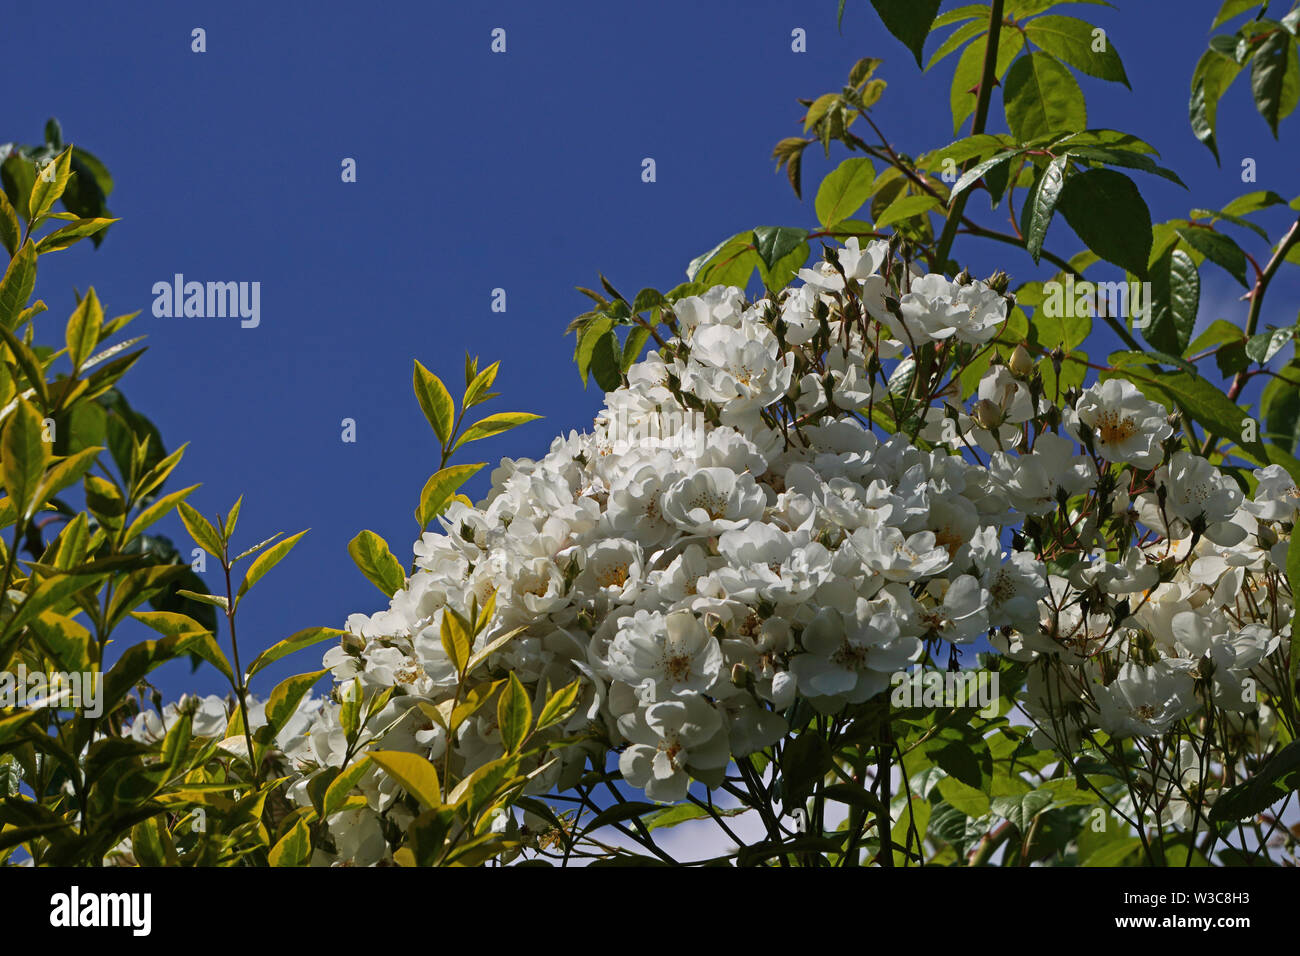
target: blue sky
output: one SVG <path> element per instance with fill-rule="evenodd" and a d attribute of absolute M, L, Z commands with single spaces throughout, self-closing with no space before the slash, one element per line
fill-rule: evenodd
<path fill-rule="evenodd" d="M 380 609 L 387 600 L 355 570 L 345 545 L 363 527 L 378 532 L 409 562 L 418 492 L 437 464 L 437 446 L 411 392 L 413 358 L 459 389 L 465 351 L 503 363 L 492 411 L 532 411 L 546 419 L 469 448 L 459 461 L 541 455 L 555 433 L 589 425 L 601 395 L 581 387 L 563 328 L 585 305 L 574 285 L 595 285 L 598 269 L 625 292 L 675 286 L 690 258 L 739 230 L 765 224 L 812 225 L 815 185 L 845 154 L 807 153 L 804 203 L 796 199 L 768 156 L 777 139 L 800 132 L 797 98 L 837 89 L 859 56 L 882 56 L 889 88 L 873 115 L 896 147 L 913 155 L 953 140 L 947 90 L 955 56 L 924 75 L 863 0 L 849 0 L 840 35 L 833 0 L 539 4 L 522 2 L 271 5 L 242 2 L 96 4 L 77 0 L 61 5 L 58 30 L 40 5 L 12 5 L 1 41 L 12 89 L 0 140 L 37 142 L 47 116 L 61 119 L 66 137 L 101 156 L 117 180 L 110 207 L 121 219 L 97 252 L 87 244 L 43 259 L 37 292 L 51 307 L 40 334 L 60 340 L 74 286 L 94 285 L 110 314 L 144 310 L 132 328 L 151 348 L 124 383 L 128 399 L 158 425 L 170 448 L 192 443 L 170 487 L 204 482 L 189 501 L 208 515 L 245 495 L 239 538 L 246 546 L 276 531 L 313 530 L 243 605 L 240 629 L 244 659 L 304 626 L 341 626 L 348 613 Z M 1277 143 L 1251 105 L 1246 75 L 1230 90 L 1219 117 L 1223 167 L 1190 134 L 1186 108 L 1190 74 L 1206 42 L 1218 0 L 1125 0 L 1118 11 L 1085 5 L 1064 9 L 1106 28 L 1126 66 L 1134 90 L 1083 77 L 1091 124 L 1135 132 L 1154 144 L 1191 191 L 1148 176 L 1140 184 L 1157 221 L 1263 187 L 1293 196 L 1298 120 L 1284 123 Z M 234 319 L 154 318 L 152 286 L 177 272 L 192 280 L 261 282 L 261 324 L 246 330 Z M 963 240 L 955 252 L 979 275 L 1003 267 L 1018 281 L 1048 275 L 1012 249 Z M 1206 265 L 1201 319 L 1245 320 L 1233 281 Z M 216 674 L 172 665 L 157 676 L 168 695 L 223 690 Z M 1271 291 L 1263 323 L 1294 324 L 1298 284 L 1289 278 Z M 261 684 L 320 666 L 314 649 L 281 663 Z M 1068 257 L 1081 247 L 1059 220 L 1047 244 Z M 1244 155 L 1257 159 L 1258 184 L 1240 183 Z M 344 157 L 357 159 L 358 182 L 340 181 Z M 506 29 L 507 53 L 491 53 L 491 30 Z M 193 28 L 206 30 L 207 53 L 190 52 Z M 357 443 L 340 441 L 343 418 L 357 421 Z M 807 53 L 790 51 L 795 27 L 807 31 Z M 657 182 L 640 181 L 644 157 L 656 160 Z M 489 309 L 497 287 L 507 290 L 507 312 Z M 1259 219 L 1279 235 L 1286 211 Z M 468 489 L 475 498 L 486 490 L 486 470 Z M 178 519 L 159 527 L 181 543 Z"/>

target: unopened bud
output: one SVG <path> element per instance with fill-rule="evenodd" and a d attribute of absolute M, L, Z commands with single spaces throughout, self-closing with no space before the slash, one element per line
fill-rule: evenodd
<path fill-rule="evenodd" d="M 985 284 L 991 289 L 999 294 L 1005 293 L 1010 284 L 1010 278 L 1008 274 L 1003 271 L 998 270 L 985 280 Z"/>
<path fill-rule="evenodd" d="M 972 277 L 968 269 L 964 268 L 954 279 L 955 283 L 960 286 L 966 286 L 970 284 L 972 280 Z"/>
<path fill-rule="evenodd" d="M 742 662 L 737 662 L 732 666 L 730 678 L 733 685 L 739 688 L 745 687 L 749 679 L 749 671 L 746 665 Z"/>
<path fill-rule="evenodd" d="M 1022 345 L 1018 345 L 1012 353 L 1009 364 L 1010 369 L 1017 377 L 1025 378 L 1032 372 L 1034 365 L 1032 357 L 1026 348 Z"/>
<path fill-rule="evenodd" d="M 974 418 L 981 427 L 987 430 L 993 430 L 1002 423 L 1004 417 L 1001 409 L 993 402 L 987 399 L 981 399 L 976 404 L 974 410 Z"/>

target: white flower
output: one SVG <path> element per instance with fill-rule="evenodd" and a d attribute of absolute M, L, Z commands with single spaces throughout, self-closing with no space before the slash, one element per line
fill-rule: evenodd
<path fill-rule="evenodd" d="M 716 709 L 696 693 L 677 699 L 652 704 L 643 712 L 638 709 L 619 721 L 619 728 L 631 743 L 619 757 L 619 768 L 628 784 L 643 789 L 650 800 L 668 803 L 684 800 L 691 780 L 688 769 L 696 771 L 720 771 L 729 762 L 729 750 L 721 716 Z"/>
<path fill-rule="evenodd" d="M 1192 679 L 1186 672 L 1167 666 L 1143 666 L 1130 662 L 1122 666 L 1117 677 L 1107 686 L 1095 688 L 1094 693 L 1099 709 L 1099 727 L 1113 737 L 1150 736 L 1162 734 L 1177 721 L 1191 714 L 1197 703 Z"/>
<path fill-rule="evenodd" d="M 1102 458 L 1115 462 L 1127 462 L 1141 469 L 1150 469 L 1159 465 L 1162 455 L 1161 443 L 1173 433 L 1163 406 L 1144 398 L 1134 385 L 1123 379 L 1113 378 L 1084 390 L 1071 416 L 1067 416 L 1067 425 L 1071 418 L 1091 428 L 1094 448 Z M 1077 437 L 1077 424 L 1070 431 Z"/>
<path fill-rule="evenodd" d="M 1203 457 L 1180 450 L 1173 455 L 1168 465 L 1159 467 L 1153 479 L 1158 492 L 1141 496 L 1138 511 L 1144 523 L 1175 538 L 1184 538 L 1199 530 L 1212 542 L 1226 546 L 1237 544 L 1246 537 L 1246 529 L 1230 521 L 1242 502 L 1242 493 L 1234 481 L 1222 473 Z M 1163 489 L 1163 503 L 1159 491 Z"/>
<path fill-rule="evenodd" d="M 867 602 L 859 599 L 856 610 L 846 615 L 833 607 L 823 606 L 805 627 L 800 639 L 805 652 L 791 659 L 790 671 L 798 683 L 798 689 L 819 711 L 832 712 L 847 704 L 860 703 L 889 687 L 890 674 L 907 666 L 919 654 L 921 645 L 916 638 L 900 637 L 898 620 L 886 612 L 873 613 Z"/>
<path fill-rule="evenodd" d="M 690 610 L 677 610 L 666 615 L 642 610 L 624 620 L 609 648 L 609 671 L 612 676 L 641 690 L 642 700 L 664 700 L 670 695 L 709 691 L 719 681 L 723 662 L 722 653 L 717 641 Z"/>
<path fill-rule="evenodd" d="M 739 474 L 724 468 L 703 468 L 677 481 L 663 493 L 662 506 L 663 516 L 681 530 L 698 535 L 717 534 L 745 526 L 751 522 L 762 518 L 766 499 L 763 491 L 749 474 Z"/>

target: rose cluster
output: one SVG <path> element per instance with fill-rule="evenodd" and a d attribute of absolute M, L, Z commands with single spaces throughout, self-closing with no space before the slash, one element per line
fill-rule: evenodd
<path fill-rule="evenodd" d="M 680 801 L 693 781 L 717 787 L 731 761 L 770 747 L 789 733 L 796 708 L 836 716 L 889 691 L 892 676 L 918 665 L 946 666 L 975 645 L 1031 666 L 1023 707 L 1045 746 L 1067 749 L 1095 730 L 1117 737 L 1158 735 L 1207 707 L 1264 725 L 1258 698 L 1276 677 L 1273 655 L 1289 632 L 1292 602 L 1282 569 L 1300 492 L 1279 466 L 1259 470 L 1253 496 L 1181 441 L 1167 411 L 1120 377 L 1050 395 L 1027 349 L 997 339 L 1014 305 L 1003 284 L 921 273 L 885 243 L 851 240 L 796 285 L 750 303 L 740 289 L 719 287 L 675 300 L 663 315 L 669 333 L 609 394 L 592 430 L 557 438 L 541 460 L 503 460 L 482 503 L 454 502 L 414 547 L 415 569 L 384 611 L 347 619 L 348 637 L 324 657 L 340 688 L 383 704 L 366 729 L 364 746 L 421 754 L 460 778 L 503 753 L 495 709 L 487 706 L 449 735 L 427 711 L 455 696 L 458 674 L 441 638 L 443 615 L 494 603 L 474 650 L 523 628 L 481 665 L 494 675 L 512 673 L 531 690 L 582 680 L 581 706 L 548 734 L 582 738 L 528 781 L 531 794 L 567 787 L 615 754 L 624 779 L 654 801 Z M 375 766 L 358 783 L 367 801 L 328 820 L 337 853 L 318 852 L 318 862 L 379 863 L 413 817 L 397 784 Z M 311 775 L 351 757 L 338 699 L 315 708 L 283 752 L 300 779 L 288 792 L 306 806 Z M 957 377 L 981 355 L 987 368 L 965 401 Z"/>

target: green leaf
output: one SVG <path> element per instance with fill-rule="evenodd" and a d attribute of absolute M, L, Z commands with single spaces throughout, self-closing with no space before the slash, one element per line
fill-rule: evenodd
<path fill-rule="evenodd" d="M 851 216 L 861 208 L 870 197 L 875 179 L 875 170 L 870 160 L 864 157 L 850 157 L 842 162 L 822 180 L 815 201 L 816 214 L 823 226 L 829 227 Z"/>
<path fill-rule="evenodd" d="M 876 219 L 875 226 L 879 229 L 904 221 L 915 216 L 922 215 L 931 210 L 942 205 L 941 199 L 927 193 L 907 196 L 901 196 L 889 204 Z"/>
<path fill-rule="evenodd" d="M 420 406 L 442 446 L 446 446 L 450 438 L 455 416 L 454 403 L 448 391 L 439 378 L 425 368 L 417 359 L 414 364 L 413 387 Z"/>
<path fill-rule="evenodd" d="M 1247 259 L 1242 249 L 1233 239 L 1209 227 L 1188 225 L 1177 227 L 1177 234 L 1192 248 L 1224 269 L 1244 287 L 1249 288 L 1247 276 Z"/>
<path fill-rule="evenodd" d="M 37 173 L 29 201 L 29 219 L 34 223 L 44 218 L 54 204 L 63 194 L 71 174 L 71 147 L 68 147 Z"/>
<path fill-rule="evenodd" d="M 496 435 L 531 421 L 539 419 L 543 416 L 529 413 L 508 412 L 510 413 L 496 413 L 478 421 L 464 431 L 453 446 L 453 450 L 467 443 Z"/>
<path fill-rule="evenodd" d="M 1293 452 L 1300 437 L 1300 390 L 1292 383 L 1300 379 L 1300 364 L 1294 360 L 1281 370 L 1280 377 L 1270 379 L 1260 395 L 1260 416 L 1265 435 L 1289 453 Z"/>
<path fill-rule="evenodd" d="M 1003 88 L 1004 107 L 1008 127 L 1021 143 L 1055 132 L 1084 129 L 1088 125 L 1084 96 L 1069 70 L 1047 53 L 1036 51 L 1015 61 L 1008 72 Z"/>
<path fill-rule="evenodd" d="M 1229 20 L 1252 8 L 1260 7 L 1262 0 L 1225 0 L 1211 26 L 1214 29 Z"/>
<path fill-rule="evenodd" d="M 1266 459 L 1267 452 L 1259 441 L 1239 442 L 1244 420 L 1249 416 L 1221 391 L 1203 378 L 1183 371 L 1163 372 L 1158 375 L 1126 365 L 1122 373 L 1145 395 L 1170 407 L 1181 408 L 1198 424 L 1214 435 L 1228 438 L 1261 459 Z M 1103 378 L 1111 377 L 1112 373 L 1102 373 Z"/>
<path fill-rule="evenodd" d="M 380 751 L 370 751 L 370 759 L 396 781 L 399 785 L 428 809 L 436 809 L 442 806 L 440 781 L 435 767 L 430 761 L 416 754 L 399 751 Z"/>
<path fill-rule="evenodd" d="M 1142 841 L 1137 836 L 1131 837 L 1124 836 L 1103 844 L 1091 853 L 1080 865 L 1084 867 L 1117 867 L 1134 854 L 1142 850 Z"/>
<path fill-rule="evenodd" d="M 0 193 L 0 242 L 12 258 L 22 239 L 22 229 L 16 211 L 2 190 Z"/>
<path fill-rule="evenodd" d="M 1283 29 L 1279 29 L 1260 44 L 1251 62 L 1251 87 L 1257 110 L 1267 121 L 1276 139 L 1279 122 L 1291 114 L 1300 100 L 1300 62 L 1297 58 L 1295 37 Z"/>
<path fill-rule="evenodd" d="M 616 334 L 612 330 L 604 333 L 596 341 L 592 351 L 591 372 L 598 386 L 606 392 L 619 388 L 622 384 L 621 361 L 621 348 Z"/>
<path fill-rule="evenodd" d="M 20 519 L 25 521 L 31 514 L 37 491 L 50 457 L 50 444 L 43 440 L 44 423 L 36 409 L 25 400 L 19 400 L 17 407 L 9 416 L 0 439 L 0 472 L 7 493 L 16 506 Z"/>
<path fill-rule="evenodd" d="M 703 283 L 707 287 L 718 284 L 743 288 L 748 284 L 749 279 L 760 260 L 753 246 L 753 232 L 748 231 L 732 237 L 691 262 L 687 269 L 687 280 Z"/>
<path fill-rule="evenodd" d="M 962 175 L 953 186 L 950 192 L 950 202 L 963 192 L 976 183 L 989 172 L 1002 165 L 1008 163 L 1021 154 L 1017 149 L 1012 151 L 1006 151 L 982 161 L 966 171 Z"/>
<path fill-rule="evenodd" d="M 79 370 L 82 364 L 92 353 L 98 341 L 103 322 L 103 309 L 92 286 L 73 312 L 66 327 L 66 341 L 69 357 L 75 370 Z"/>
<path fill-rule="evenodd" d="M 1025 221 L 1023 229 L 1027 249 L 1036 262 L 1040 259 L 1043 244 L 1065 181 L 1064 175 L 1068 160 L 1067 155 L 1057 157 L 1047 165 L 1036 179 L 1026 199 L 1022 215 Z"/>
<path fill-rule="evenodd" d="M 499 360 L 476 374 L 467 386 L 463 398 L 463 407 L 467 409 L 486 400 L 489 396 L 489 390 L 494 381 L 499 370 L 500 363 Z"/>
<path fill-rule="evenodd" d="M 292 718 L 302 700 L 312 688 L 329 671 L 322 670 L 314 672 L 296 675 L 285 680 L 275 687 L 268 698 L 265 708 L 266 726 L 258 732 L 268 741 L 273 740 Z"/>
<path fill-rule="evenodd" d="M 1256 816 L 1295 789 L 1300 777 L 1300 742 L 1292 742 L 1273 755 L 1247 780 L 1225 791 L 1215 802 L 1210 812 L 1211 822 L 1238 821 Z M 1291 556 L 1288 552 L 1288 574 L 1290 575 Z"/>
<path fill-rule="evenodd" d="M 497 714 L 502 744 L 508 754 L 515 754 L 529 734 L 533 715 L 529 694 L 512 670 L 509 675 L 507 686 L 503 689 L 498 700 Z"/>
<path fill-rule="evenodd" d="M 922 53 L 924 44 L 941 6 L 941 0 L 871 0 L 873 6 L 887 29 L 913 53 L 918 67 L 922 66 Z"/>
<path fill-rule="evenodd" d="M 269 851 L 268 862 L 271 867 L 298 867 L 306 865 L 312 853 L 311 836 L 310 830 L 305 821 L 300 817 L 294 823 L 291 829 Z"/>
<path fill-rule="evenodd" d="M 579 677 L 550 695 L 543 706 L 537 721 L 537 730 L 542 730 L 567 718 L 576 706 L 579 697 L 582 691 L 582 681 Z"/>
<path fill-rule="evenodd" d="M 801 228 L 764 226 L 756 228 L 753 232 L 753 243 L 761 261 L 769 270 L 806 240 L 809 231 Z"/>
<path fill-rule="evenodd" d="M 37 251 L 29 239 L 12 258 L 0 282 L 0 325 L 9 330 L 15 327 L 19 316 L 26 306 L 34 289 L 36 274 Z"/>
<path fill-rule="evenodd" d="M 969 4 L 945 12 L 938 16 L 934 21 L 931 28 L 933 30 L 975 18 L 987 18 L 989 9 L 986 4 Z"/>
<path fill-rule="evenodd" d="M 262 652 L 248 667 L 246 677 L 250 679 L 267 666 L 293 653 L 326 640 L 343 636 L 348 632 L 328 627 L 311 627 L 299 631 Z"/>
<path fill-rule="evenodd" d="M 33 162 L 17 152 L 13 152 L 0 165 L 0 181 L 7 196 L 15 210 L 24 221 L 28 220 L 29 198 L 36 180 L 36 172 Z"/>
<path fill-rule="evenodd" d="M 815 785 L 830 770 L 831 754 L 825 739 L 815 732 L 806 732 L 798 735 L 784 747 L 781 756 L 782 789 L 784 806 L 788 809 L 801 805 L 811 794 Z"/>
<path fill-rule="evenodd" d="M 323 798 L 320 817 L 326 819 L 340 808 L 360 780 L 371 769 L 371 758 L 367 755 L 363 755 L 330 781 Z"/>
<path fill-rule="evenodd" d="M 1076 18 L 1056 15 L 1045 15 L 1031 20 L 1024 24 L 1029 41 L 1084 73 L 1105 80 L 1129 84 L 1121 59 L 1111 43 L 1108 35 L 1096 33 L 1091 25 Z"/>
<path fill-rule="evenodd" d="M 1185 184 L 1174 172 L 1158 165 L 1146 155 L 1135 151 L 1088 146 L 1070 147 L 1067 152 L 1072 159 L 1093 163 L 1100 163 L 1139 170 L 1157 175 L 1186 188 Z"/>
<path fill-rule="evenodd" d="M 1189 102 L 1189 119 L 1194 135 L 1209 148 L 1218 162 L 1219 156 L 1216 139 L 1218 105 L 1223 95 L 1241 70 L 1241 66 L 1229 57 L 1211 49 L 1203 53 L 1193 73 L 1191 96 Z"/>
<path fill-rule="evenodd" d="M 1123 174 L 1107 169 L 1089 169 L 1068 177 L 1058 200 L 1057 207 L 1080 239 L 1099 256 L 1142 278 L 1146 276 L 1152 241 L 1151 217 L 1147 206 L 1134 182 Z"/>
<path fill-rule="evenodd" d="M 644 822 L 647 830 L 653 830 L 673 827 L 685 822 L 709 817 L 708 809 L 692 803 L 686 803 L 663 809 L 645 818 Z M 750 810 L 750 808 L 743 806 L 730 809 L 715 808 L 715 812 L 722 817 L 737 816 Z"/>
<path fill-rule="evenodd" d="M 421 493 L 419 506 L 416 511 L 416 519 L 422 529 L 426 528 L 433 519 L 440 515 L 460 487 L 472 476 L 484 466 L 483 462 L 450 466 L 439 471 L 429 478 Z"/>
<path fill-rule="evenodd" d="M 113 218 L 98 217 L 78 219 L 44 236 L 36 244 L 36 250 L 40 255 L 65 249 L 86 237 L 98 237 L 110 225 L 120 220 Z"/>
<path fill-rule="evenodd" d="M 1175 355 L 1183 354 L 1189 343 L 1199 309 L 1200 293 L 1199 271 L 1190 257 L 1180 249 L 1173 249 L 1158 260 L 1151 272 L 1152 315 L 1150 325 L 1144 331 L 1144 337 L 1156 349 Z"/>
<path fill-rule="evenodd" d="M 45 366 L 32 350 L 14 335 L 4 324 L 0 324 L 0 337 L 8 348 L 18 366 L 26 378 L 30 387 L 35 393 L 42 407 L 49 407 L 49 397 L 43 371 Z M 16 387 L 21 388 L 20 383 L 14 382 Z"/>
<path fill-rule="evenodd" d="M 405 585 L 405 574 L 400 563 L 392 554 L 387 542 L 380 535 L 368 530 L 363 530 L 352 539 L 348 546 L 348 553 L 366 578 L 390 598 Z"/>
<path fill-rule="evenodd" d="M 229 611 L 229 602 L 225 596 L 197 592 L 185 589 L 180 589 L 175 593 L 189 600 L 221 608 L 223 610 Z"/>
<path fill-rule="evenodd" d="M 983 19 L 978 19 L 964 24 L 950 34 L 932 54 L 925 66 L 925 71 L 929 70 L 964 44 L 978 37 L 982 37 L 988 30 L 987 14 Z"/>
<path fill-rule="evenodd" d="M 1244 350 L 1249 359 L 1262 365 L 1267 363 L 1287 344 L 1293 340 L 1296 332 L 1294 327 L 1284 329 L 1274 329 L 1252 336 L 1246 343 Z"/>
<path fill-rule="evenodd" d="M 471 660 L 472 640 L 472 629 L 462 617 L 450 608 L 444 608 L 441 623 L 441 643 L 448 658 L 453 664 L 458 675 L 465 673 Z"/>
<path fill-rule="evenodd" d="M 950 91 L 950 101 L 954 124 L 953 129 L 955 135 L 959 132 L 966 119 L 972 115 L 975 110 L 977 99 L 977 88 L 981 80 L 985 48 L 985 44 L 971 44 L 963 51 L 955 69 Z M 1001 79 L 1016 57 L 1024 49 L 1024 38 L 1020 32 L 1003 30 L 1000 35 L 995 73 L 996 78 Z"/>
<path fill-rule="evenodd" d="M 588 381 L 589 372 L 595 350 L 598 343 L 613 327 L 613 320 L 609 316 L 601 315 L 592 319 L 581 329 L 575 353 L 575 361 L 585 389 Z"/>
<path fill-rule="evenodd" d="M 220 560 L 223 552 L 222 542 L 218 533 L 211 523 L 200 513 L 186 502 L 182 501 L 177 504 L 184 525 L 196 544 L 211 556 Z"/>
<path fill-rule="evenodd" d="M 630 331 L 624 344 L 620 360 L 620 370 L 624 375 L 637 362 L 644 347 L 651 334 L 651 328 L 639 326 Z"/>
<path fill-rule="evenodd" d="M 255 584 L 288 554 L 296 544 L 308 532 L 305 530 L 288 538 L 281 540 L 267 550 L 259 554 L 249 567 L 242 583 L 236 596 L 237 600 L 250 590 Z"/>
<path fill-rule="evenodd" d="M 234 671 L 221 648 L 212 637 L 212 633 L 195 619 L 172 611 L 134 611 L 131 617 L 167 637 L 177 637 L 185 642 L 189 652 L 204 659 L 229 681 L 232 688 L 235 683 Z"/>
<path fill-rule="evenodd" d="M 497 637 L 471 656 L 466 667 L 466 673 L 471 672 L 507 643 L 514 638 L 526 628 L 521 626 Z M 485 624 L 487 618 L 481 615 L 479 627 L 475 628 L 476 632 Z"/>
<path fill-rule="evenodd" d="M 156 667 L 186 652 L 190 638 L 186 636 L 173 636 L 149 641 L 142 641 L 127 648 L 115 664 L 104 677 L 104 706 L 106 714 L 112 711 L 140 680 Z"/>

